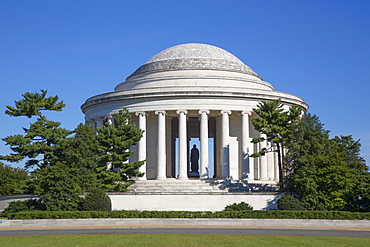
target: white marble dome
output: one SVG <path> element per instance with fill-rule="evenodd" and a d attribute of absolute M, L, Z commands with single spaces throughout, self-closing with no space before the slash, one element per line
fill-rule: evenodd
<path fill-rule="evenodd" d="M 141 66 L 130 76 L 128 78 L 142 74 L 164 71 L 195 70 L 210 70 L 227 71 L 243 73 L 255 76 L 262 79 L 254 71 L 235 56 L 228 52 L 218 47 L 206 44 L 194 43 L 189 43 L 175 46 L 167 49 L 157 54 L 150 59 L 143 65 Z"/>
<path fill-rule="evenodd" d="M 307 110 L 307 106 L 301 98 L 293 95 L 275 91 L 273 86 L 264 80 L 238 58 L 226 50 L 208 44 L 191 43 L 174 46 L 159 52 L 142 65 L 125 80 L 117 85 L 112 92 L 97 95 L 88 99 L 81 107 L 87 119 L 94 118 L 116 112 L 124 106 L 131 112 L 142 111 L 170 110 L 175 111 L 182 108 L 193 109 L 205 108 L 212 110 L 227 108 L 236 111 L 251 110 L 262 100 L 281 99 L 284 104 L 289 105 L 297 104 Z"/>
<path fill-rule="evenodd" d="M 221 48 L 214 46 L 206 44 L 196 43 L 189 43 L 187 44 L 183 44 L 171 47 L 161 52 L 154 56 L 146 62 L 146 64 L 165 60 L 182 59 L 206 59 L 225 60 L 233 62 L 242 64 L 242 62 L 235 56 Z"/>
<path fill-rule="evenodd" d="M 128 78 L 142 74 L 166 71 L 193 70 L 213 70 L 237 72 L 255 76 L 262 79 L 260 76 L 231 53 L 212 45 L 193 43 L 188 44 L 184 44 L 171 47 L 161 52 L 154 56 L 141 66 L 131 75 Z"/>
<path fill-rule="evenodd" d="M 164 50 L 155 55 L 130 75 L 126 80 L 115 87 L 115 91 L 123 91 L 141 89 L 161 89 L 162 91 L 187 90 L 195 90 L 190 87 L 195 87 L 201 91 L 212 91 L 216 90 L 227 91 L 231 90 L 237 92 L 247 89 L 255 89 L 273 91 L 273 87 L 270 83 L 266 82 L 255 72 L 252 69 L 231 53 L 212 45 L 195 43 L 189 43 L 175 46 Z"/>

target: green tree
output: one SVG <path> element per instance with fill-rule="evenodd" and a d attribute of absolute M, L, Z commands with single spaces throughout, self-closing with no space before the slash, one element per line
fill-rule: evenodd
<path fill-rule="evenodd" d="M 92 128 L 81 123 L 75 130 L 75 134 L 72 136 L 61 141 L 54 149 L 54 158 L 52 163 L 66 167 L 69 171 L 83 192 L 86 192 L 97 186 L 99 187 L 97 179 L 97 165 L 99 157 L 99 143 L 97 140 L 95 133 Z"/>
<path fill-rule="evenodd" d="M 7 115 L 16 117 L 23 116 L 30 118 L 37 117 L 36 122 L 32 123 L 29 128 L 23 128 L 25 133 L 6 137 L 2 139 L 6 142 L 14 153 L 4 156 L 0 156 L 0 160 L 5 160 L 11 162 L 18 162 L 26 158 L 26 167 L 30 167 L 36 165 L 39 167 L 44 167 L 50 164 L 50 159 L 52 158 L 55 145 L 72 133 L 72 132 L 60 127 L 61 123 L 48 120 L 46 117 L 42 115 L 42 111 L 60 111 L 66 106 L 62 101 L 58 101 L 58 96 L 45 97 L 47 94 L 47 90 L 41 90 L 41 93 L 30 93 L 28 92 L 22 95 L 23 99 L 15 102 L 15 107 L 10 106 L 6 106 L 7 110 L 5 112 Z"/>
<path fill-rule="evenodd" d="M 40 198 L 40 202 L 44 204 L 47 210 L 76 210 L 80 200 L 79 194 L 87 190 L 96 185 L 96 167 L 98 151 L 98 143 L 94 134 L 91 129 L 83 125 L 78 126 L 75 131 L 70 131 L 60 127 L 61 123 L 48 120 L 41 112 L 44 111 L 61 111 L 65 104 L 56 96 L 47 97 L 47 90 L 41 90 L 41 93 L 26 93 L 22 95 L 23 99 L 19 101 L 15 101 L 15 107 L 7 106 L 6 114 L 13 116 L 25 116 L 29 118 L 35 117 L 36 121 L 31 124 L 29 128 L 23 128 L 25 134 L 10 136 L 3 139 L 11 148 L 14 153 L 0 158 L 12 162 L 17 162 L 27 158 L 26 167 L 37 166 L 33 172 L 30 187 Z M 74 136 L 68 137 L 74 132 Z"/>
<path fill-rule="evenodd" d="M 298 211 L 305 210 L 300 200 L 291 194 L 283 194 L 278 200 L 277 205 L 279 210 L 294 210 Z"/>
<path fill-rule="evenodd" d="M 270 150 L 263 148 L 260 152 L 251 154 L 251 157 L 258 157 L 272 151 L 276 151 L 278 155 L 278 162 L 280 182 L 281 187 L 283 187 L 283 164 L 282 160 L 283 154 L 283 147 L 288 140 L 288 138 L 294 131 L 301 115 L 302 111 L 301 107 L 294 105 L 290 107 L 288 111 L 284 110 L 284 106 L 279 98 L 279 100 L 266 101 L 262 101 L 258 104 L 257 108 L 252 110 L 259 116 L 257 118 L 251 119 L 255 129 L 259 132 L 265 134 L 267 140 L 276 146 L 276 150 L 273 150 L 273 145 Z M 258 143 L 264 141 L 265 139 L 263 136 L 258 138 L 253 138 L 252 143 Z"/>
<path fill-rule="evenodd" d="M 122 109 L 117 113 L 113 114 L 114 124 L 106 122 L 103 127 L 98 128 L 98 132 L 97 139 L 100 145 L 100 149 L 101 155 L 99 160 L 98 177 L 102 184 L 104 189 L 110 191 L 125 191 L 126 188 L 134 182 L 131 178 L 142 176 L 138 169 L 145 161 L 127 162 L 129 158 L 135 153 L 129 150 L 131 146 L 136 144 L 142 138 L 142 130 L 134 125 L 131 120 L 131 116 L 127 109 Z M 124 183 L 117 183 L 117 181 L 124 181 Z"/>
<path fill-rule="evenodd" d="M 72 173 L 70 169 L 60 164 L 56 164 L 58 165 L 47 166 L 41 169 L 36 169 L 32 176 L 34 180 L 33 185 L 35 188 L 34 192 L 39 196 L 40 200 L 45 206 L 48 211 L 70 211 L 77 210 L 78 206 L 81 201 L 80 193 L 82 193 L 81 189 Z"/>
<path fill-rule="evenodd" d="M 27 192 L 27 183 L 29 180 L 29 178 L 27 170 L 19 168 L 14 168 L 1 162 L 0 163 L 0 195 L 22 194 L 26 192 Z"/>
<path fill-rule="evenodd" d="M 362 211 L 370 210 L 367 202 L 369 201 L 369 178 L 364 159 L 359 156 L 360 149 L 360 145 L 359 141 L 355 141 L 351 136 L 345 136 L 330 138 L 329 133 L 323 126 L 316 115 L 306 114 L 301 120 L 294 134 L 291 134 L 289 138 L 290 142 L 287 143 L 288 152 L 285 158 L 285 167 L 287 171 L 287 175 L 284 179 L 285 186 L 284 190 L 296 194 L 306 209 L 312 210 L 316 210 L 325 208 L 329 210 L 339 210 Z"/>
<path fill-rule="evenodd" d="M 45 204 L 46 208 L 53 211 L 57 210 L 61 211 L 68 210 L 77 210 L 81 200 L 80 194 L 89 191 L 93 188 L 100 187 L 97 178 L 97 164 L 99 149 L 99 144 L 92 129 L 86 125 L 81 124 L 76 128 L 74 135 L 68 138 L 63 139 L 54 148 L 53 153 L 53 157 L 50 161 L 51 165 L 36 170 L 33 175 L 33 185 L 35 193 L 39 195 L 41 202 Z"/>
<path fill-rule="evenodd" d="M 17 162 L 27 158 L 26 167 L 37 166 L 33 172 L 30 187 L 40 198 L 40 202 L 45 205 L 47 210 L 76 210 L 81 200 L 80 195 L 84 192 L 90 191 L 94 188 L 117 191 L 122 191 L 134 182 L 130 177 L 143 175 L 136 170 L 142 165 L 143 161 L 128 163 L 128 159 L 134 152 L 128 150 L 140 140 L 143 132 L 131 122 L 129 111 L 125 109 L 114 115 L 115 125 L 105 124 L 99 131 L 98 137 L 90 127 L 80 124 L 73 132 L 60 127 L 61 123 L 48 120 L 41 112 L 46 111 L 61 111 L 64 106 L 63 100 L 59 102 L 58 96 L 47 97 L 47 90 L 41 90 L 41 93 L 25 93 L 22 100 L 15 102 L 15 107 L 7 106 L 6 114 L 13 116 L 25 116 L 29 118 L 35 117 L 36 121 L 28 128 L 24 128 L 25 135 L 9 136 L 3 139 L 11 148 L 14 153 L 4 156 L 0 156 L 0 159 L 12 162 Z"/>

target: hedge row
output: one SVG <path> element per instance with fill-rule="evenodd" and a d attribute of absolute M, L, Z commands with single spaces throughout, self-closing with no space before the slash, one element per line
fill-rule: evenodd
<path fill-rule="evenodd" d="M 327 219 L 350 220 L 355 220 L 370 219 L 370 212 L 363 213 L 357 212 L 335 211 L 285 211 L 281 210 L 271 211 L 260 211 L 256 210 L 254 211 L 238 211 L 200 212 L 178 211 L 26 211 L 8 214 L 8 219 L 65 219 L 88 218 L 253 218 L 276 219 Z"/>

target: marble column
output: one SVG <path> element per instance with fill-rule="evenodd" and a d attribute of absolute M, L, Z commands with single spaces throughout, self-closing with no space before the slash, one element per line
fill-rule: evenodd
<path fill-rule="evenodd" d="M 105 117 L 106 121 L 110 124 L 109 125 L 113 124 L 113 117 L 110 113 L 109 115 L 106 115 Z M 107 170 L 109 170 L 113 171 L 114 168 L 111 162 L 107 162 Z"/>
<path fill-rule="evenodd" d="M 113 124 L 113 116 L 109 114 L 109 115 L 106 116 L 106 120 L 110 125 Z"/>
<path fill-rule="evenodd" d="M 97 128 L 99 128 L 103 127 L 104 123 L 104 117 L 98 117 L 97 120 L 97 126 L 96 124 Z"/>
<path fill-rule="evenodd" d="M 143 135 L 137 145 L 138 145 L 138 161 L 141 161 L 146 160 L 146 113 L 144 112 L 136 112 L 135 115 L 138 116 L 138 127 L 143 131 Z M 144 175 L 143 176 L 138 178 L 138 180 L 145 180 L 147 179 L 146 170 L 146 161 L 144 161 L 144 164 L 139 168 L 139 172 L 144 173 Z"/>
<path fill-rule="evenodd" d="M 189 179 L 188 178 L 187 174 L 188 172 L 187 157 L 188 153 L 187 146 L 187 123 L 186 116 L 188 112 L 185 110 L 179 110 L 176 112 L 179 116 L 179 144 L 178 148 L 179 154 L 178 158 L 179 170 L 179 174 L 178 179 L 183 180 Z"/>
<path fill-rule="evenodd" d="M 274 146 L 274 153 L 273 151 L 274 157 L 274 181 L 278 182 L 279 180 L 279 172 L 278 157 L 277 148 L 275 143 Z"/>
<path fill-rule="evenodd" d="M 248 111 L 243 111 L 241 112 L 242 118 L 242 179 L 248 179 L 248 181 L 253 181 L 254 179 L 254 163 L 250 161 L 249 155 L 250 155 L 250 145 L 249 124 L 249 117 L 250 117 L 252 113 Z"/>
<path fill-rule="evenodd" d="M 208 172 L 208 164 L 209 166 L 208 159 L 208 114 L 211 112 L 208 110 L 199 110 L 200 118 L 200 179 L 207 179 L 209 175 Z"/>
<path fill-rule="evenodd" d="M 261 156 L 260 159 L 260 167 L 261 171 L 260 174 L 260 180 L 265 181 L 269 180 L 268 179 L 267 174 L 268 176 L 267 171 L 268 166 L 267 159 L 267 152 L 266 154 Z M 263 148 L 267 148 L 267 143 L 266 136 L 265 134 L 261 134 L 261 137 L 264 138 L 264 141 L 260 142 L 260 151 Z"/>
<path fill-rule="evenodd" d="M 223 110 L 219 113 L 221 113 L 221 153 L 222 161 L 221 159 L 222 165 L 222 178 L 227 178 L 230 176 L 229 157 L 229 116 L 232 112 L 228 110 Z"/>
<path fill-rule="evenodd" d="M 94 119 L 92 118 L 93 119 L 86 120 L 86 124 L 90 127 L 93 128 L 94 126 Z"/>
<path fill-rule="evenodd" d="M 271 151 L 275 150 L 273 148 L 273 144 L 272 142 L 268 142 L 267 145 L 269 151 L 271 152 L 267 153 L 267 159 L 268 167 L 267 174 L 268 180 L 273 181 L 275 176 L 275 171 L 274 164 L 275 166 L 274 159 L 274 152 Z"/>
<path fill-rule="evenodd" d="M 157 143 L 157 175 L 156 179 L 158 180 L 162 180 L 166 179 L 166 132 L 165 119 L 166 111 L 155 111 L 155 114 L 158 115 L 158 122 Z"/>

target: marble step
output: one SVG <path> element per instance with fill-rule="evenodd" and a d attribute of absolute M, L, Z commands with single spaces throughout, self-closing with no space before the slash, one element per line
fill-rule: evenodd
<path fill-rule="evenodd" d="M 180 193 L 188 194 L 205 193 L 238 193 L 261 192 L 273 192 L 277 191 L 277 187 L 273 185 L 265 184 L 250 184 L 243 182 L 239 181 L 221 180 L 205 180 L 193 179 L 185 180 L 169 179 L 164 180 L 139 180 L 128 188 L 128 192 L 135 193 L 146 193 L 144 194 L 153 193 L 163 194 Z"/>

